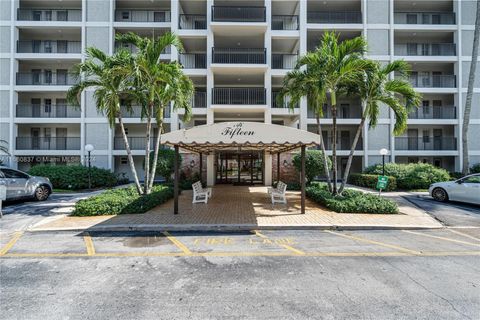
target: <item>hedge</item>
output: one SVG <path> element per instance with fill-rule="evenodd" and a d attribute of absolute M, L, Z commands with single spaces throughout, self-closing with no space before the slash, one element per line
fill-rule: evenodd
<path fill-rule="evenodd" d="M 134 187 L 114 189 L 106 191 L 98 195 L 77 202 L 72 215 L 77 216 L 87 216 L 110 215 L 143 213 L 173 198 L 174 193 L 171 187 L 163 185 L 156 185 L 149 195 L 140 196 Z"/>
<path fill-rule="evenodd" d="M 357 173 L 353 173 L 349 175 L 348 182 L 353 185 L 374 189 L 376 189 L 378 178 L 379 175 L 365 174 Z M 383 191 L 395 191 L 397 188 L 397 182 L 396 178 L 392 176 L 388 176 L 388 181 L 387 188 Z"/>
<path fill-rule="evenodd" d="M 88 178 L 88 167 L 79 165 L 53 166 L 55 165 L 34 165 L 29 171 L 29 175 L 48 177 L 50 180 L 54 188 L 58 189 L 75 190 L 87 189 L 89 187 Z M 92 188 L 107 187 L 113 187 L 119 182 L 117 176 L 109 170 L 95 167 L 91 167 L 91 184 Z"/>
<path fill-rule="evenodd" d="M 478 163 L 474 165 L 470 168 L 470 174 L 479 173 L 480 173 L 480 163 Z"/>
<path fill-rule="evenodd" d="M 343 191 L 342 195 L 332 196 L 325 184 L 316 183 L 306 188 L 306 195 L 315 202 L 325 206 L 333 211 L 341 213 L 364 213 L 387 214 L 393 214 L 398 213 L 398 208 L 397 203 L 374 194 L 364 193 L 360 191 L 348 189 Z"/>

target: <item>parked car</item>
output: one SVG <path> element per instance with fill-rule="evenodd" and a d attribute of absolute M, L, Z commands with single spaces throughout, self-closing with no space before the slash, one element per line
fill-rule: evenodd
<path fill-rule="evenodd" d="M 475 204 L 480 204 L 480 174 L 472 174 L 459 179 L 454 181 L 434 183 L 429 188 L 429 193 L 435 200 L 444 202 L 449 200 L 456 201 L 465 202 Z"/>
<path fill-rule="evenodd" d="M 6 185 L 6 200 L 12 200 L 24 198 L 33 198 L 39 201 L 43 201 L 47 199 L 52 192 L 53 186 L 48 178 L 35 176 L 31 176 L 21 171 L 1 166 L 0 167 L 0 185 Z"/>

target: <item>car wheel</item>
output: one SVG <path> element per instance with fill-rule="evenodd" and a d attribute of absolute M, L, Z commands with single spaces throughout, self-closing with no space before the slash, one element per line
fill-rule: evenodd
<path fill-rule="evenodd" d="M 42 186 L 40 186 L 35 189 L 35 193 L 34 196 L 37 201 L 42 201 L 47 200 L 50 194 L 50 190 L 48 187 Z"/>
<path fill-rule="evenodd" d="M 432 196 L 435 200 L 439 201 L 444 202 L 448 200 L 448 195 L 446 191 L 442 188 L 437 188 L 432 191 Z"/>

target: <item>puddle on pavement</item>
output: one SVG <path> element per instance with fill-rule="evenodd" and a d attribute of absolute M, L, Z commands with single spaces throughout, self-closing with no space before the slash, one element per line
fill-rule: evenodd
<path fill-rule="evenodd" d="M 126 239 L 123 241 L 123 245 L 127 247 L 136 248 L 151 247 L 155 247 L 163 245 L 170 244 L 169 240 L 163 236 L 149 236 L 147 237 L 130 237 Z"/>

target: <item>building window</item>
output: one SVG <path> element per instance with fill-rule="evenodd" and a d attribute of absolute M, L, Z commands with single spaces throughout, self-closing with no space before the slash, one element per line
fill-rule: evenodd
<path fill-rule="evenodd" d="M 124 165 L 128 164 L 127 157 L 121 157 L 120 160 L 120 164 Z"/>
<path fill-rule="evenodd" d="M 51 113 L 51 99 L 45 99 L 44 102 L 44 112 L 47 113 Z"/>
<path fill-rule="evenodd" d="M 130 13 L 128 11 L 124 11 L 120 14 L 122 15 L 122 19 L 125 20 L 129 20 L 130 16 Z"/>

